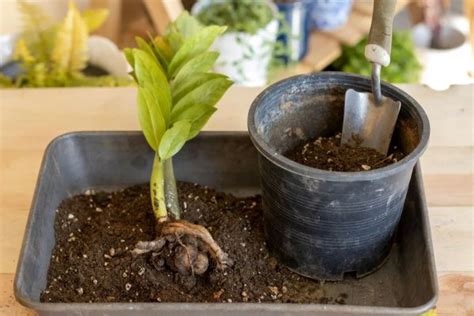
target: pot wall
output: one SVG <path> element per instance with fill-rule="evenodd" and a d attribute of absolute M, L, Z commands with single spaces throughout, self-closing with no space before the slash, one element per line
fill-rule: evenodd
<path fill-rule="evenodd" d="M 402 91 L 384 83 L 383 94 L 402 102 L 402 107 L 394 136 L 404 152 L 410 154 L 399 162 L 387 167 L 365 172 L 332 172 L 310 168 L 287 159 L 282 154 L 296 145 L 316 137 L 333 135 L 342 129 L 344 94 L 348 88 L 364 91 L 370 91 L 370 81 L 364 77 L 339 73 L 323 73 L 314 75 L 292 77 L 269 87 L 253 102 L 249 115 L 249 129 L 251 137 L 260 154 L 259 163 L 264 205 L 265 232 L 268 246 L 279 260 L 295 272 L 313 278 L 325 280 L 341 280 L 346 273 L 361 277 L 377 269 L 384 261 L 391 247 L 393 235 L 400 218 L 413 168 L 426 146 L 429 134 L 429 125 L 425 114 L 419 105 Z"/>

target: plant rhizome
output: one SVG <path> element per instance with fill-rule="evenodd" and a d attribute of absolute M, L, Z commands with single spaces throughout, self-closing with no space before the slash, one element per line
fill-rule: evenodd
<path fill-rule="evenodd" d="M 172 162 L 172 158 L 183 146 L 186 142 L 196 136 L 216 110 L 215 105 L 232 83 L 226 76 L 210 72 L 219 54 L 208 50 L 217 37 L 227 29 L 221 26 L 203 26 L 186 12 L 173 23 L 168 28 L 164 36 L 153 38 L 149 43 L 137 37 L 138 49 L 125 49 L 126 58 L 133 67 L 133 75 L 138 85 L 138 114 L 141 127 L 148 143 L 155 153 L 150 185 L 151 200 L 156 221 L 156 240 L 138 242 L 132 253 L 136 256 L 151 252 L 153 259 L 184 275 L 201 275 L 213 264 L 218 269 L 223 270 L 233 263 L 204 227 L 180 219 L 180 208 Z"/>

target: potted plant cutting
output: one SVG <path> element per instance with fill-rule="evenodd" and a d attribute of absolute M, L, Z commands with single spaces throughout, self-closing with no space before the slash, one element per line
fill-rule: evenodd
<path fill-rule="evenodd" d="M 272 57 L 278 30 L 277 8 L 271 1 L 229 0 L 201 0 L 194 5 L 192 12 L 203 25 L 224 25 L 228 27 L 226 33 L 217 40 L 213 48 L 221 54 L 215 67 L 216 71 L 227 75 L 238 84 L 249 86 L 262 86 L 266 84 L 268 70 Z"/>
<path fill-rule="evenodd" d="M 127 73 L 127 64 L 122 54 L 110 40 L 99 36 L 89 36 L 89 33 L 100 27 L 109 14 L 106 9 L 86 10 L 81 14 L 72 1 L 70 2 L 68 11 L 63 21 L 54 24 L 50 17 L 37 6 L 23 1 L 18 1 L 18 8 L 24 19 L 24 30 L 19 38 L 7 41 L 6 45 L 14 45 L 14 49 L 5 49 L 1 57 L 2 63 L 0 78 L 0 87 L 55 87 L 88 86 L 110 86 L 127 85 L 131 82 Z"/>
<path fill-rule="evenodd" d="M 229 133 L 196 135 L 215 110 L 215 105 L 231 83 L 226 76 L 208 72 L 217 58 L 217 53 L 208 51 L 214 39 L 226 30 L 218 26 L 204 27 L 185 13 L 170 26 L 165 35 L 146 41 L 138 39 L 138 49 L 128 49 L 124 52 L 134 69 L 132 74 L 138 85 L 137 104 L 142 133 L 80 133 L 61 136 L 50 145 L 45 155 L 29 220 L 15 282 L 15 296 L 25 305 L 36 309 L 41 313 L 71 314 L 80 312 L 93 314 L 116 313 L 142 315 L 165 313 L 207 315 L 231 312 L 252 315 L 261 312 L 267 314 L 300 314 L 320 312 L 343 313 L 347 311 L 346 300 L 363 306 L 351 306 L 350 310 L 359 314 L 377 313 L 383 310 L 397 311 L 403 306 L 408 312 L 423 311 L 433 303 L 424 301 L 426 296 L 412 295 L 413 299 L 391 303 L 396 295 L 383 289 L 395 287 L 395 292 L 403 288 L 403 282 L 394 282 L 392 277 L 402 280 L 401 271 L 415 271 L 420 265 L 402 259 L 406 254 L 394 255 L 397 262 L 377 276 L 343 283 L 324 284 L 301 276 L 289 270 L 268 253 L 264 236 L 260 196 L 237 197 L 214 190 L 204 184 L 234 192 L 258 192 L 256 153 L 246 135 Z M 413 229 L 400 240 L 402 245 L 414 239 L 417 247 L 425 247 L 427 251 L 417 253 L 406 249 L 411 259 L 423 260 L 430 266 L 430 248 L 422 229 Z M 422 205 L 422 201 L 411 199 L 414 206 L 405 217 L 407 222 L 418 228 L 425 223 L 422 214 L 413 210 Z M 355 287 L 365 294 L 379 289 L 384 298 L 369 301 L 347 294 Z M 413 292 L 434 295 L 429 275 Z M 288 130 L 274 139 L 293 133 L 301 135 L 298 130 Z M 178 179 L 191 182 L 175 184 L 174 170 Z M 424 269 L 418 273 L 427 276 L 431 270 Z M 279 104 L 283 111 L 292 105 Z M 404 102 L 415 102 L 403 95 Z M 139 185 L 149 179 L 151 184 Z M 397 263 L 402 269 L 393 268 Z M 251 304 L 228 304 L 237 302 Z"/>

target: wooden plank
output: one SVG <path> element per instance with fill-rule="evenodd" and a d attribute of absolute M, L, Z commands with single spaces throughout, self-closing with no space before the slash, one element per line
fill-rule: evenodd
<path fill-rule="evenodd" d="M 308 46 L 308 53 L 304 58 L 302 62 L 303 64 L 314 71 L 319 71 L 325 68 L 341 54 L 341 49 L 340 45 L 338 41 L 327 34 L 317 32 L 313 32 L 310 36 Z"/>
<path fill-rule="evenodd" d="M 15 299 L 13 293 L 13 283 L 14 275 L 11 273 L 6 274 L 4 273 L 0 273 L 0 316 L 33 316 L 38 314 L 20 305 Z"/>
<path fill-rule="evenodd" d="M 473 194 L 474 182 L 474 176 L 472 174 L 460 175 L 436 175 L 424 174 L 424 180 L 426 196 L 428 201 L 428 205 L 433 206 L 469 206 L 474 205 L 474 198 Z"/>
<path fill-rule="evenodd" d="M 472 207 L 429 207 L 429 215 L 432 234 L 437 268 L 439 272 L 465 271 L 474 272 L 474 249 L 473 245 L 474 235 L 474 208 Z"/>
<path fill-rule="evenodd" d="M 143 0 L 147 10 L 150 15 L 154 25 L 155 29 L 158 34 L 164 34 L 165 31 L 168 24 L 176 19 L 184 10 L 183 6 L 180 0 Z"/>
<path fill-rule="evenodd" d="M 437 316 L 474 316 L 474 273 L 451 273 L 449 274 L 441 275 L 439 278 L 440 295 L 437 305 Z"/>

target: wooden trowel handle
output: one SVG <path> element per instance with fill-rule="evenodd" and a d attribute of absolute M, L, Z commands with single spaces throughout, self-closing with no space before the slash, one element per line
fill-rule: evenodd
<path fill-rule="evenodd" d="M 365 48 L 365 56 L 368 61 L 379 64 L 383 66 L 388 66 L 390 63 L 390 58 L 392 38 L 392 31 L 396 2 L 396 0 L 374 0 L 374 5 L 373 10 L 372 21 L 368 40 L 368 44 Z"/>

